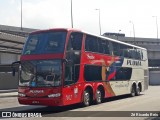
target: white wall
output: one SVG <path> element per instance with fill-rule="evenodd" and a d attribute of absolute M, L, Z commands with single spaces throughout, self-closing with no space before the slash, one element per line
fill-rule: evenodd
<path fill-rule="evenodd" d="M 150 77 L 149 75 L 150 79 L 149 84 L 152 85 L 160 85 L 160 71 L 150 71 Z"/>
<path fill-rule="evenodd" d="M 16 61 L 19 60 L 19 55 L 6 53 L 0 53 L 0 64 L 11 64 L 11 63 Z"/>

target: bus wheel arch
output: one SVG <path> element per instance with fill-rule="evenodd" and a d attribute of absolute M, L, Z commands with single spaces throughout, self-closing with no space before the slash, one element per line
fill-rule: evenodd
<path fill-rule="evenodd" d="M 84 107 L 88 106 L 92 103 L 93 99 L 93 90 L 91 86 L 87 86 L 84 90 L 84 91 L 82 95 L 82 104 Z"/>
<path fill-rule="evenodd" d="M 103 100 L 105 96 L 105 91 L 103 86 L 101 85 L 99 85 L 96 90 L 95 95 L 95 100 L 96 104 L 100 104 Z"/>

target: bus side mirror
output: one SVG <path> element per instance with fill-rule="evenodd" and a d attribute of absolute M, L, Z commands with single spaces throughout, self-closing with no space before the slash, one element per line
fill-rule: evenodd
<path fill-rule="evenodd" d="M 15 76 L 15 70 L 16 72 L 15 68 L 12 68 L 12 76 Z"/>
<path fill-rule="evenodd" d="M 63 62 L 68 65 L 71 66 L 73 65 L 73 61 L 67 59 L 63 59 Z"/>
<path fill-rule="evenodd" d="M 68 59 L 68 63 L 66 63 L 70 66 L 73 66 L 73 61 L 69 60 Z"/>
<path fill-rule="evenodd" d="M 63 63 L 67 63 L 69 61 L 67 59 L 63 59 L 62 61 Z"/>
<path fill-rule="evenodd" d="M 16 69 L 14 65 L 18 64 L 19 65 L 22 63 L 19 61 L 15 61 L 17 62 L 13 62 L 11 65 L 12 71 L 12 76 L 15 76 Z"/>

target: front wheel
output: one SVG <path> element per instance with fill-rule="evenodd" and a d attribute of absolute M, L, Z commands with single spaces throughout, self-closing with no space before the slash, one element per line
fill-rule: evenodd
<path fill-rule="evenodd" d="M 90 94 L 88 90 L 85 90 L 83 94 L 83 100 L 82 103 L 84 107 L 85 105 L 85 107 L 90 105 Z"/>

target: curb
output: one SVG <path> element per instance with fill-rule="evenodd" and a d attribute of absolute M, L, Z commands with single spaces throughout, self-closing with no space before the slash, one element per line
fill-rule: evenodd
<path fill-rule="evenodd" d="M 11 89 L 9 90 L 0 90 L 0 93 L 9 93 L 14 92 L 18 92 L 18 89 Z"/>
<path fill-rule="evenodd" d="M 17 97 L 18 96 L 18 92 L 7 92 L 3 93 L 5 92 L 1 93 L 3 92 L 0 93 L 0 98 L 11 97 Z"/>
<path fill-rule="evenodd" d="M 0 96 L 0 98 L 13 97 L 17 97 L 19 95 L 8 95 L 4 96 Z"/>

